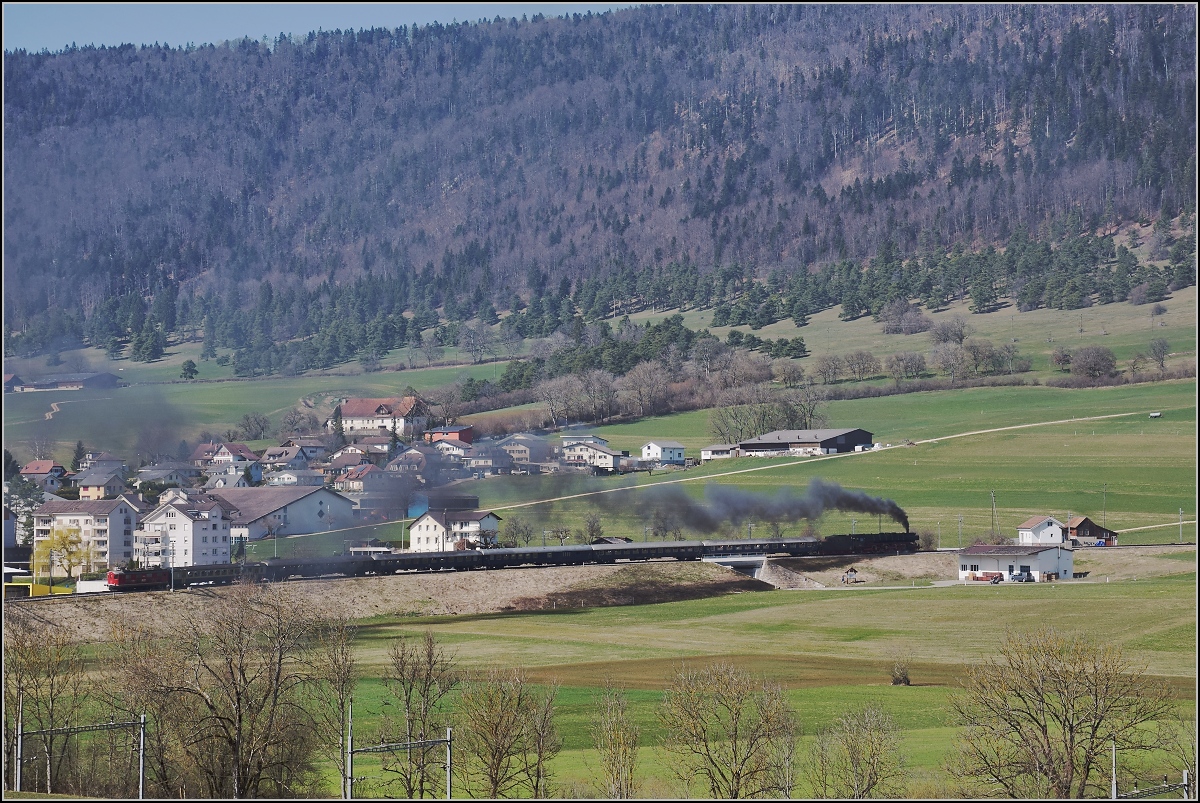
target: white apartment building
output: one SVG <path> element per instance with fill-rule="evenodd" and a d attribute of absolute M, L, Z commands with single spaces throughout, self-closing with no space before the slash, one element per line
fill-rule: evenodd
<path fill-rule="evenodd" d="M 231 554 L 230 514 L 219 501 L 206 495 L 190 499 L 175 499 L 165 503 L 146 515 L 135 535 L 135 554 L 141 568 L 179 567 L 229 563 Z"/>
<path fill-rule="evenodd" d="M 134 557 L 134 531 L 137 527 L 141 509 L 135 501 L 123 495 L 111 500 L 56 500 L 46 502 L 34 511 L 34 544 L 47 539 L 55 529 L 78 528 L 87 556 L 81 568 L 85 571 L 101 571 L 121 564 Z"/>

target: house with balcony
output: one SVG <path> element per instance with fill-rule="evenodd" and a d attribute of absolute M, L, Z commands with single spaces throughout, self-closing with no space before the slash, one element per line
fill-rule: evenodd
<path fill-rule="evenodd" d="M 98 571 L 124 564 L 134 557 L 133 534 L 145 509 L 142 503 L 133 496 L 122 494 L 114 499 L 100 500 L 57 500 L 45 502 L 34 511 L 34 545 L 47 539 L 55 529 L 78 528 L 87 557 L 83 566 L 84 571 Z"/>
<path fill-rule="evenodd" d="M 191 494 L 185 496 L 173 495 L 169 501 L 146 513 L 134 535 L 134 552 L 140 566 L 144 568 L 181 567 L 227 563 L 231 562 L 231 522 L 232 510 L 218 498 L 204 494 Z"/>
<path fill-rule="evenodd" d="M 440 552 L 457 550 L 460 542 L 467 548 L 493 546 L 498 543 L 500 517 L 491 511 L 431 509 L 420 516 L 409 525 L 409 552 Z"/>

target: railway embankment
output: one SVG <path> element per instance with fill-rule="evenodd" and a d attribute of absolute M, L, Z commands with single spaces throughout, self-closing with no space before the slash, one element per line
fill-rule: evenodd
<path fill-rule="evenodd" d="M 346 613 L 358 619 L 385 617 L 409 618 L 422 616 L 461 615 L 657 603 L 771 589 L 770 585 L 718 565 L 696 562 L 664 561 L 630 564 L 512 569 L 500 571 L 412 573 L 379 577 L 291 580 L 320 615 Z M 198 586 L 186 590 L 95 594 L 64 600 L 11 602 L 5 604 L 26 606 L 37 615 L 57 624 L 85 643 L 107 640 L 112 625 L 124 619 L 156 625 L 169 633 L 186 612 L 201 609 L 216 596 L 227 593 L 228 588 Z"/>

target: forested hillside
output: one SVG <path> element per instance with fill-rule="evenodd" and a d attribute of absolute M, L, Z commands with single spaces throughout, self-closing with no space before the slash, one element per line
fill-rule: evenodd
<path fill-rule="evenodd" d="M 1196 14 L 1192 6 L 678 6 L 571 17 L 323 33 L 214 46 L 86 48 L 4 55 L 4 353 L 34 353 L 80 340 L 147 358 L 171 335 L 192 336 L 249 356 L 248 373 L 305 370 L 407 344 L 440 321 L 496 321 L 499 312 L 524 309 L 512 327 L 526 337 L 645 307 L 714 306 L 728 323 L 758 325 L 842 303 L 846 317 L 877 313 L 897 298 L 934 307 L 969 293 L 981 310 L 1010 295 L 1021 309 L 1123 301 L 1138 287 L 1144 299 L 1194 282 L 1194 234 L 1172 246 L 1166 221 L 1195 212 Z M 1167 270 L 1149 270 L 1105 236 L 1130 220 L 1162 220 L 1156 234 Z"/>

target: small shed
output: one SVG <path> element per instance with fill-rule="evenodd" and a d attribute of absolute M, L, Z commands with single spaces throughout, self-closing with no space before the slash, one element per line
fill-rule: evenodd
<path fill-rule="evenodd" d="M 975 545 L 959 551 L 960 563 L 958 580 L 990 581 L 994 576 L 999 576 L 1004 580 L 1011 580 L 1013 574 L 1024 573 L 1033 577 L 1036 582 L 1073 578 L 1073 551 L 1065 545 L 1031 545 Z"/>

